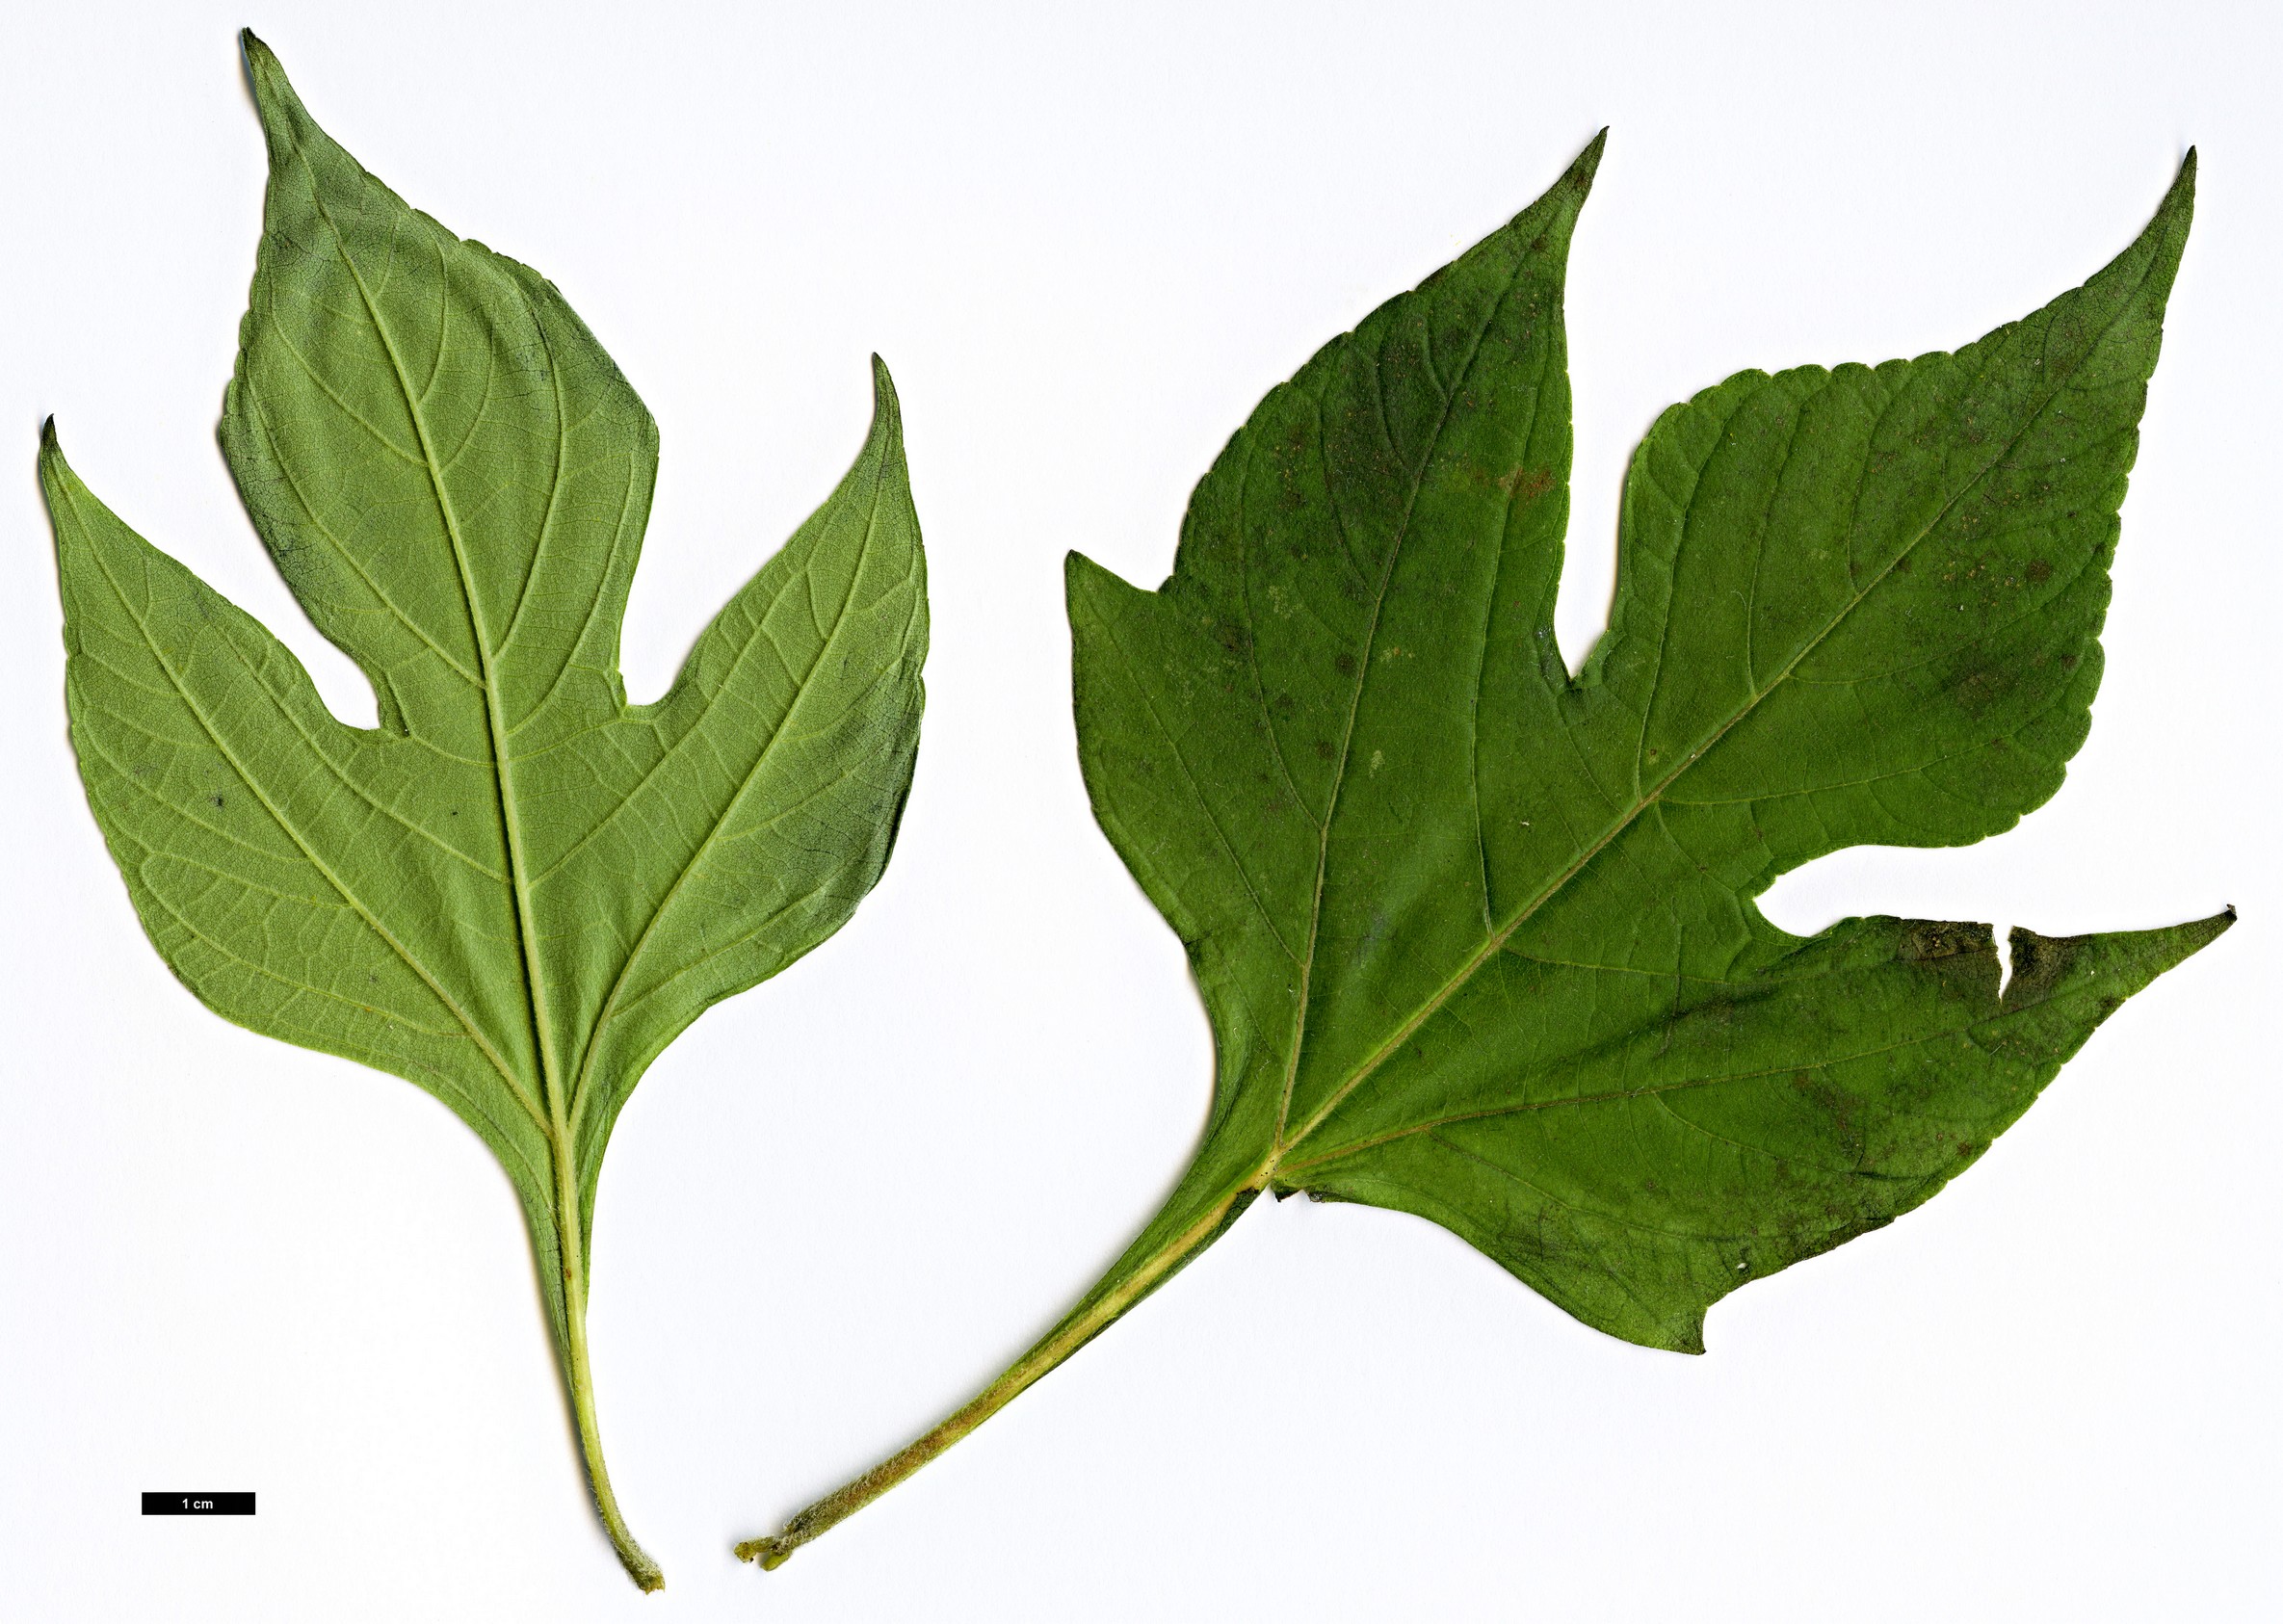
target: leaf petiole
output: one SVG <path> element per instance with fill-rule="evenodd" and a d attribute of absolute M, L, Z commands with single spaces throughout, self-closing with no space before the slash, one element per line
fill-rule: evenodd
<path fill-rule="evenodd" d="M 798 1550 L 899 1484 L 959 1441 L 1108 1327 L 1218 1237 L 1266 1185 L 1270 1170 L 1265 1166 L 1245 1183 L 1227 1192 L 1187 1228 L 1138 1262 L 1124 1256 L 1068 1315 L 971 1401 L 900 1451 L 795 1514 L 776 1534 L 739 1542 L 732 1548 L 736 1558 L 774 1571 Z"/>
<path fill-rule="evenodd" d="M 603 1455 L 592 1388 L 590 1357 L 587 1333 L 587 1266 L 568 1158 L 559 1153 L 557 1223 L 565 1320 L 564 1375 L 580 1446 L 596 1508 L 620 1561 L 640 1590 L 650 1593 L 664 1588 L 663 1571 L 635 1539 L 618 1507 Z"/>

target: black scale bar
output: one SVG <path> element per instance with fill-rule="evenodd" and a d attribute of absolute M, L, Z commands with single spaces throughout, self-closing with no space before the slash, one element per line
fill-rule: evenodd
<path fill-rule="evenodd" d="M 187 1493 L 166 1492 L 143 1492 L 142 1497 L 142 1515 L 255 1515 L 255 1497 L 253 1492 L 228 1492 L 208 1491 Z"/>

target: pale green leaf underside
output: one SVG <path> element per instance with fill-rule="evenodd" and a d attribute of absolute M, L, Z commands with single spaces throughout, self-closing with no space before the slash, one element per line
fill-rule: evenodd
<path fill-rule="evenodd" d="M 1073 555 L 1068 579 L 1082 762 L 1111 841 L 1188 946 L 1217 1034 L 1217 1087 L 1205 1143 L 1170 1203 L 1089 1302 L 1160 1270 L 1165 1248 L 1266 1188 L 1402 1208 L 1446 1224 L 1588 1323 L 1650 1346 L 1699 1349 L 1705 1308 L 1734 1287 L 1876 1227 L 1927 1198 L 1983 1151 L 2117 1003 L 2225 928 L 2225 916 L 2171 930 L 2054 940 L 2016 930 L 2007 989 L 1986 927 L 1857 918 L 1805 941 L 1771 927 L 1752 902 L 1782 872 L 1849 845 L 1960 846 L 2004 830 L 2054 794 L 2088 725 L 2119 507 L 2191 202 L 2192 158 L 2142 237 L 2082 289 L 1951 355 L 1735 378 L 1665 413 L 1637 452 L 1625 488 L 1613 622 L 1579 680 L 1567 676 L 1551 635 L 1571 459 L 1561 295 L 1568 242 L 1601 144 L 1517 221 L 1325 349 L 1263 403 L 1194 494 L 1172 578 L 1143 593 Z"/>
<path fill-rule="evenodd" d="M 316 127 L 267 50 L 249 39 L 248 52 L 272 159 L 263 238 L 221 440 L 253 524 L 315 625 L 362 668 L 380 696 L 379 728 L 348 727 L 328 713 L 299 662 L 266 630 L 113 516 L 67 467 L 50 431 L 39 462 L 60 548 L 72 736 L 93 809 L 154 944 L 204 1003 L 244 1026 L 404 1075 L 446 1102 L 492 1145 L 524 1200 L 560 1341 L 572 1334 L 596 1177 L 615 1117 L 649 1061 L 703 1008 L 775 973 L 835 930 L 882 872 L 917 749 L 927 633 L 924 566 L 892 387 L 879 363 L 871 435 L 842 485 L 706 629 L 664 699 L 629 707 L 617 668 L 618 630 L 649 505 L 658 436 L 644 406 L 552 284 L 409 208 Z"/>

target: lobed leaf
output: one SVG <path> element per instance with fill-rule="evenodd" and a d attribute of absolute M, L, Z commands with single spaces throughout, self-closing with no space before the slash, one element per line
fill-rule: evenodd
<path fill-rule="evenodd" d="M 328 714 L 300 664 L 271 634 L 111 514 L 67 467 L 50 424 L 39 460 L 60 553 L 72 737 L 94 812 L 155 947 L 203 1003 L 240 1025 L 404 1075 L 452 1107 L 497 1153 L 522 1201 L 598 1505 L 631 1574 L 653 1588 L 658 1575 L 620 1522 L 598 1448 L 585 1349 L 586 1264 L 596 1181 L 616 1116 L 649 1061 L 707 1006 L 772 976 L 837 930 L 884 869 L 917 750 L 927 634 L 924 565 L 892 384 L 877 358 L 871 435 L 840 487 L 707 627 L 665 698 L 629 707 L 617 667 L 618 634 L 656 473 L 657 429 L 630 386 L 551 283 L 409 208 L 314 124 L 265 46 L 244 39 L 271 158 L 264 234 L 221 441 L 255 528 L 313 623 L 359 665 L 379 695 L 380 727 L 354 729 Z"/>
<path fill-rule="evenodd" d="M 1170 579 L 1144 592 L 1072 553 L 1067 572 L 1079 755 L 1103 831 L 1187 948 L 1216 1035 L 1215 1091 L 1201 1147 L 1162 1211 L 1079 1304 L 994 1384 L 944 1425 L 739 1553 L 773 1565 L 947 1448 L 1168 1279 L 1264 1191 L 1371 1203 L 1438 1221 L 1591 1326 L 1650 1347 L 1700 1351 L 1705 1310 L 1729 1291 L 1893 1220 L 1972 1164 L 2119 1003 L 2227 928 L 2232 913 L 2165 930 L 2053 939 L 2015 930 L 2007 986 L 1987 927 L 1872 917 L 1801 940 L 1770 924 L 1753 901 L 1784 871 L 1852 844 L 1960 846 L 2002 831 L 2054 794 L 2088 725 L 2118 513 L 2193 196 L 2193 154 L 2140 238 L 2083 287 L 1960 351 L 1878 365 L 1741 374 L 1663 414 L 1634 456 L 1621 508 L 1618 586 L 1608 632 L 1573 681 L 1553 638 L 1572 449 L 1562 303 L 1567 246 L 1603 148 L 1597 138 L 1552 191 L 1501 230 L 1331 343 L 1264 400 L 1194 492 Z"/>
<path fill-rule="evenodd" d="M 1742 374 L 1663 415 L 1634 458 L 1621 511 L 1619 582 L 1609 631 L 1573 683 L 1552 639 L 1571 448 L 1560 300 L 1568 240 L 1600 153 L 1599 141 L 1539 204 L 1414 292 L 1388 303 L 1270 395 L 1196 491 L 1171 580 L 1140 593 L 1073 555 L 1069 580 L 1082 762 L 1104 830 L 1190 948 L 1219 1042 L 1214 1127 L 1160 1227 L 1227 1199 L 1230 1186 L 1370 1201 L 1435 1218 L 1597 1328 L 1658 1347 L 1700 1349 L 1704 1309 L 1734 1287 L 1892 1219 L 1971 1163 L 2114 1006 L 2225 923 L 2077 943 L 2074 973 L 2036 1005 L 2000 1007 L 1996 952 L 1983 927 L 1850 920 L 1804 943 L 1769 924 L 1752 900 L 1788 868 L 1853 844 L 1962 845 L 2001 831 L 2054 794 L 2088 725 L 2119 507 L 2192 196 L 2192 159 L 2144 234 L 2088 284 L 1960 352 L 1880 365 Z"/>

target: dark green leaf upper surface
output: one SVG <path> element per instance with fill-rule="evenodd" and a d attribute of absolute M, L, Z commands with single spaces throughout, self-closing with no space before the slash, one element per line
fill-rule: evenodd
<path fill-rule="evenodd" d="M 448 1103 L 497 1150 L 528 1207 L 560 1335 L 565 1331 L 562 1245 L 583 1250 L 603 1146 L 619 1107 L 650 1060 L 706 1006 L 773 975 L 835 930 L 882 872 L 913 768 L 927 636 L 924 568 L 892 386 L 876 362 L 873 429 L 842 485 L 707 628 L 664 699 L 629 707 L 617 666 L 619 625 L 648 508 L 658 441 L 649 414 L 584 325 L 544 278 L 410 210 L 312 122 L 268 51 L 247 45 L 272 162 L 264 235 L 221 437 L 250 516 L 299 600 L 378 690 L 381 725 L 358 730 L 328 715 L 299 662 L 265 630 L 113 516 L 66 466 L 51 431 L 40 462 L 62 560 L 72 735 L 94 810 L 153 942 L 199 998 L 234 1022 L 407 1076 Z"/>
<path fill-rule="evenodd" d="M 2120 1001 L 2225 928 L 2226 916 L 2169 930 L 2054 940 L 2016 930 L 2008 985 L 1986 927 L 1857 918 L 1803 941 L 1770 925 L 1752 900 L 1784 871 L 1851 844 L 1958 846 L 2000 832 L 2053 795 L 2087 728 L 2119 508 L 2192 199 L 2193 157 L 2142 236 L 2081 289 L 1957 352 L 1879 365 L 1742 374 L 1664 413 L 1634 457 L 1622 505 L 1618 588 L 1609 631 L 1573 682 L 1552 636 L 1572 448 L 1561 305 L 1567 244 L 1601 151 L 1599 140 L 1538 204 L 1320 353 L 1263 402 L 1194 492 L 1171 579 L 1145 593 L 1072 555 L 1068 579 L 1081 755 L 1099 821 L 1188 947 L 1217 1033 L 1215 1105 L 1199 1158 L 1121 1270 L 1267 1188 L 1392 1206 L 1443 1222 L 1584 1321 L 1646 1345 L 1698 1349 L 1705 1308 L 1734 1287 L 1891 1220 L 1970 1164 Z"/>

